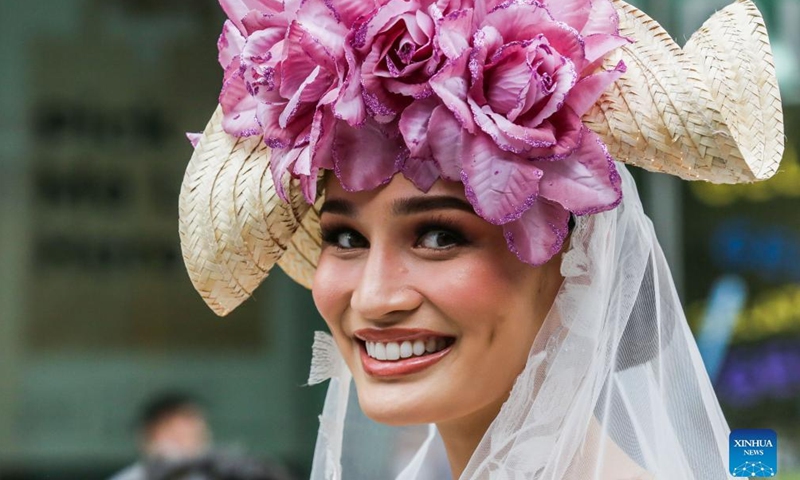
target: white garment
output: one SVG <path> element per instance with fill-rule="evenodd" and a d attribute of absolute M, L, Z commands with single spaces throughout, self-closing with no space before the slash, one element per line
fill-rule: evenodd
<path fill-rule="evenodd" d="M 140 463 L 135 463 L 112 476 L 109 480 L 146 480 L 146 476 L 144 466 Z"/>
<path fill-rule="evenodd" d="M 623 202 L 613 211 L 578 218 L 560 268 L 565 280 L 532 346 L 527 365 L 515 383 L 510 396 L 484 436 L 460 478 L 464 480 L 482 479 L 591 480 L 653 479 L 710 480 L 733 478 L 727 473 L 727 446 L 729 429 L 689 329 L 666 262 L 649 219 L 645 215 L 632 177 L 622 164 L 616 164 L 623 181 Z M 318 336 L 310 384 L 331 376 L 315 452 L 312 480 L 369 480 L 396 476 L 391 470 L 396 445 L 404 430 L 376 424 L 361 414 L 350 386 L 350 375 L 331 339 Z M 397 480 L 442 479 L 432 473 L 443 460 L 436 428 L 430 427 L 426 438 Z"/>

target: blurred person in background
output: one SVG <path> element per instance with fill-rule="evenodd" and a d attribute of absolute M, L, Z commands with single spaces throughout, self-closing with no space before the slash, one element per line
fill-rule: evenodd
<path fill-rule="evenodd" d="M 182 393 L 168 393 L 154 397 L 143 408 L 137 421 L 140 449 L 143 459 L 114 476 L 111 480 L 132 480 L 148 478 L 146 472 L 148 463 L 167 461 L 177 462 L 202 456 L 209 450 L 211 441 L 210 430 L 203 411 L 198 402 L 190 396 Z"/>
<path fill-rule="evenodd" d="M 113 476 L 111 480 L 285 480 L 289 478 L 282 470 L 245 457 L 216 451 L 212 448 L 211 431 L 205 414 L 199 402 L 191 396 L 183 393 L 167 393 L 155 397 L 144 406 L 137 422 L 142 460 Z"/>
<path fill-rule="evenodd" d="M 145 479 L 150 480 L 289 480 L 290 478 L 285 472 L 273 466 L 269 466 L 255 460 L 246 457 L 226 455 L 215 453 L 211 453 L 197 458 L 180 461 L 156 461 L 147 466 Z"/>

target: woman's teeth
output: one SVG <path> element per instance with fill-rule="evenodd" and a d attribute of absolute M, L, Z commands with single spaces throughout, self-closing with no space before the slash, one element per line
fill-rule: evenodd
<path fill-rule="evenodd" d="M 368 356 L 378 360 L 389 361 L 394 361 L 409 358 L 415 356 L 421 356 L 439 351 L 445 348 L 448 344 L 447 340 L 443 338 L 431 338 L 424 340 L 407 341 L 399 342 L 390 342 L 386 343 L 365 341 Z"/>

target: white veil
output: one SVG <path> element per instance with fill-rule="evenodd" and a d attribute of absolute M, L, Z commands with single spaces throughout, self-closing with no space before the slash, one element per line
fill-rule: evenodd
<path fill-rule="evenodd" d="M 622 164 L 616 164 L 623 181 L 623 202 L 612 211 L 577 218 L 568 250 L 563 256 L 561 271 L 565 280 L 534 342 L 526 366 L 518 378 L 509 398 L 484 436 L 460 478 L 501 480 L 532 479 L 582 479 L 613 480 L 653 479 L 709 480 L 732 478 L 727 471 L 728 425 L 721 411 L 692 334 L 689 329 L 666 262 L 649 219 L 645 215 L 632 177 Z M 434 426 L 399 428 L 382 426 L 365 418 L 351 389 L 350 375 L 331 338 L 318 333 L 310 384 L 331 377 L 315 452 L 312 480 L 356 480 L 393 478 L 411 480 L 448 478 L 441 442 Z"/>

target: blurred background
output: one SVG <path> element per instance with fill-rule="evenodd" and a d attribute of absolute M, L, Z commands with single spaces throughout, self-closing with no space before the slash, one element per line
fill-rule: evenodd
<path fill-rule="evenodd" d="M 143 405 L 162 392 L 183 391 L 200 403 L 217 446 L 281 465 L 298 479 L 308 476 L 325 386 L 305 387 L 314 330 L 325 328 L 307 292 L 276 270 L 252 299 L 223 320 L 213 315 L 193 289 L 183 267 L 177 232 L 177 193 L 192 150 L 183 132 L 202 130 L 216 105 L 222 73 L 216 61 L 216 42 L 224 17 L 215 0 L 0 0 L 0 480 L 102 480 L 137 459 L 137 423 Z M 779 478 L 800 480 L 800 75 L 800 0 L 758 0 L 771 34 L 784 102 L 787 142 L 781 170 L 772 180 L 749 186 L 690 184 L 662 175 L 635 172 L 644 200 L 669 260 L 693 330 L 731 428 L 772 428 L 778 432 Z M 680 44 L 726 0 L 633 1 L 668 28 Z"/>

